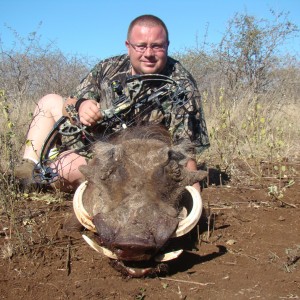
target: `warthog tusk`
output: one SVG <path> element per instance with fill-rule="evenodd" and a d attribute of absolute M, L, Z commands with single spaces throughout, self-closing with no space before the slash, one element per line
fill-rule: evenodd
<path fill-rule="evenodd" d="M 96 232 L 96 230 L 95 226 L 92 221 L 91 218 L 88 213 L 85 209 L 82 202 L 83 194 L 86 188 L 88 182 L 86 181 L 85 181 L 77 188 L 73 198 L 73 206 L 75 214 L 80 223 L 89 230 Z"/>
<path fill-rule="evenodd" d="M 186 190 L 187 189 L 191 195 L 193 200 L 193 205 L 192 210 L 188 216 L 179 222 L 178 228 L 172 237 L 179 237 L 189 232 L 196 225 L 200 218 L 202 211 L 203 206 L 201 197 L 198 191 L 194 187 L 190 186 L 186 186 Z M 92 221 L 92 219 L 87 212 L 84 207 L 82 201 L 84 192 L 86 188 L 88 181 L 84 181 L 76 190 L 73 200 L 73 205 L 75 214 L 81 224 L 89 230 L 96 232 L 96 228 Z"/>
<path fill-rule="evenodd" d="M 171 236 L 174 237 L 179 237 L 184 235 L 191 231 L 195 226 L 198 222 L 201 216 L 203 207 L 202 199 L 199 192 L 198 193 L 197 189 L 191 186 L 186 186 L 186 188 L 191 195 L 192 196 L 193 204 L 191 212 L 187 215 L 187 217 L 179 222 L 176 232 Z"/>
<path fill-rule="evenodd" d="M 194 187 L 190 186 L 186 186 L 186 188 L 191 195 L 193 202 L 193 206 L 191 212 L 184 219 L 179 222 L 176 232 L 171 237 L 179 237 L 184 235 L 193 229 L 198 222 L 201 216 L 203 206 L 201 197 L 199 193 Z M 88 213 L 85 209 L 82 202 L 82 197 L 87 185 L 87 180 L 78 187 L 74 195 L 73 204 L 75 214 L 79 221 L 84 226 L 89 230 L 96 232 L 96 229 Z M 86 236 L 84 234 L 83 237 L 88 244 L 96 251 L 105 255 L 113 259 L 117 259 L 117 257 L 114 253 L 107 249 L 98 245 L 98 244 Z M 156 262 L 162 262 L 174 259 L 178 257 L 183 251 L 182 249 L 179 250 L 159 255 L 154 258 Z"/>
<path fill-rule="evenodd" d="M 183 249 L 181 249 L 179 250 L 170 252 L 158 255 L 154 257 L 154 260 L 157 262 L 164 262 L 178 258 L 178 257 L 183 251 Z"/>
<path fill-rule="evenodd" d="M 89 246 L 99 253 L 104 255 L 112 259 L 113 259 L 117 260 L 118 258 L 115 254 L 108 249 L 99 245 L 99 244 L 87 236 L 83 234 L 82 236 Z M 173 259 L 175 259 L 179 257 L 183 251 L 183 249 L 182 249 L 175 251 L 158 255 L 153 259 L 157 262 L 164 262 L 169 261 Z"/>
<path fill-rule="evenodd" d="M 89 246 L 98 252 L 105 255 L 106 256 L 112 259 L 118 259 L 116 255 L 112 252 L 106 248 L 102 247 L 97 243 L 91 239 L 87 236 L 83 234 L 82 236 L 85 241 L 86 241 Z"/>

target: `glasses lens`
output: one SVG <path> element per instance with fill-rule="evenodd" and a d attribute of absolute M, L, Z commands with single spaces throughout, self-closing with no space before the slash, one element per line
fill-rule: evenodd
<path fill-rule="evenodd" d="M 138 45 L 130 43 L 129 43 L 137 52 L 141 52 L 142 53 L 146 51 L 148 47 L 149 48 L 154 52 L 158 52 L 166 50 L 165 49 L 165 45 L 163 44 L 153 44 L 149 46 L 145 45 Z"/>
<path fill-rule="evenodd" d="M 135 48 L 136 51 L 141 52 L 145 52 L 147 48 L 147 46 L 140 45 L 136 45 Z"/>

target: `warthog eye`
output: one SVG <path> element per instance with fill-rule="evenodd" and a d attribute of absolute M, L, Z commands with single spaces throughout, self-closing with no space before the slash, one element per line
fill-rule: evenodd
<path fill-rule="evenodd" d="M 185 158 L 185 156 L 181 153 L 176 151 L 170 150 L 169 149 L 168 156 L 169 160 L 172 160 L 179 161 Z"/>
<path fill-rule="evenodd" d="M 180 181 L 184 178 L 182 178 L 182 173 L 180 168 L 177 162 L 173 160 L 171 160 L 167 166 L 166 165 L 165 170 L 172 179 L 176 181 Z"/>

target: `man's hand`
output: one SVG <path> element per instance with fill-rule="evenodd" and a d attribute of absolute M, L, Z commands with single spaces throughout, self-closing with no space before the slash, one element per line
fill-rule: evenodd
<path fill-rule="evenodd" d="M 93 100 L 86 100 L 80 104 L 78 111 L 80 122 L 84 125 L 88 126 L 92 126 L 96 124 L 97 122 L 103 118 L 102 114 L 100 112 L 100 105 L 97 101 Z"/>

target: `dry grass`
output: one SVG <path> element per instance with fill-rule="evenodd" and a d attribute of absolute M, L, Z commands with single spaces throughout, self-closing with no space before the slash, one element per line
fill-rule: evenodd
<path fill-rule="evenodd" d="M 240 92 L 238 101 L 233 101 L 226 96 L 226 91 L 220 90 L 218 94 L 218 99 L 210 99 L 208 95 L 204 95 L 204 106 L 211 143 L 211 147 L 203 159 L 207 159 L 207 164 L 211 166 L 217 166 L 222 170 L 229 174 L 233 180 L 248 174 L 248 177 L 260 178 L 263 172 L 261 162 L 267 162 L 275 164 L 298 160 L 300 147 L 299 143 L 300 121 L 297 112 L 300 108 L 300 102 L 296 103 L 283 102 L 279 97 L 273 94 L 267 94 L 258 96 L 248 91 Z M 214 106 L 210 105 L 213 101 L 217 104 Z"/>

